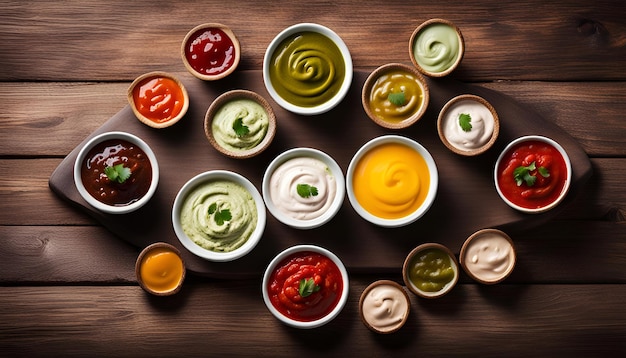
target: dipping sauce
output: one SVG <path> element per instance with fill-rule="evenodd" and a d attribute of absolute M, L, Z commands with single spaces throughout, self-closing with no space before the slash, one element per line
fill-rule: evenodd
<path fill-rule="evenodd" d="M 141 282 L 145 288 L 158 294 L 163 294 L 168 293 L 177 289 L 184 278 L 184 264 L 179 254 L 165 247 L 155 247 L 148 250 L 141 259 L 139 265 L 139 274 Z"/>
<path fill-rule="evenodd" d="M 269 122 L 269 117 L 263 106 L 251 99 L 236 99 L 228 102 L 221 106 L 215 114 L 211 125 L 213 136 L 217 143 L 224 148 L 231 151 L 242 151 L 252 149 L 262 142 L 268 130 Z"/>
<path fill-rule="evenodd" d="M 455 283 L 457 278 L 456 268 L 456 264 L 450 254 L 443 250 L 435 247 L 430 248 L 426 248 L 415 253 L 408 261 L 406 267 L 406 277 L 411 285 L 419 291 L 429 294 L 435 294 L 445 290 Z"/>
<path fill-rule="evenodd" d="M 410 310 L 410 302 L 406 293 L 401 286 L 394 282 L 382 280 L 372 284 L 364 291 L 360 300 L 360 309 L 361 315 L 368 328 L 380 333 L 390 333 L 400 328 L 405 322 Z"/>
<path fill-rule="evenodd" d="M 294 105 L 302 107 L 314 107 L 326 103 L 336 95 L 342 86 L 346 73 L 346 69 L 343 57 L 339 48 L 331 39 L 319 33 L 310 31 L 304 31 L 293 35 L 282 41 L 271 56 L 269 78 L 277 94 L 284 99 Z"/>
<path fill-rule="evenodd" d="M 286 215 L 299 220 L 311 220 L 321 216 L 330 209 L 337 194 L 337 182 L 327 165 L 321 160 L 310 157 L 296 157 L 286 161 L 276 168 L 270 178 L 270 195 L 273 205 Z"/>
<path fill-rule="evenodd" d="M 509 201 L 523 208 L 536 209 L 544 207 L 556 201 L 564 191 L 568 175 L 567 165 L 563 156 L 555 147 L 545 142 L 537 140 L 527 140 L 519 143 L 508 150 L 503 156 L 497 169 L 497 184 L 500 191 Z"/>
<path fill-rule="evenodd" d="M 125 206 L 136 202 L 148 192 L 152 179 L 152 166 L 148 157 L 142 149 L 126 140 L 118 139 L 109 139 L 96 144 L 87 154 L 81 166 L 81 180 L 87 192 L 97 200 L 111 206 Z M 107 167 L 113 168 L 117 166 L 130 169 L 130 176 L 122 182 L 109 179 L 106 173 Z"/>
<path fill-rule="evenodd" d="M 501 281 L 508 276 L 513 269 L 516 260 L 515 253 L 511 239 L 504 233 L 499 230 L 492 230 L 482 230 L 469 238 L 462 248 L 460 256 L 461 263 L 468 274 L 481 282 L 488 283 L 496 283 Z"/>
<path fill-rule="evenodd" d="M 418 32 L 414 37 L 412 51 L 413 56 L 418 65 L 427 72 L 436 73 L 441 73 L 447 71 L 455 65 L 462 55 L 462 40 L 454 27 L 446 23 L 434 22 L 427 25 Z"/>
<path fill-rule="evenodd" d="M 182 228 L 186 235 L 194 242 L 205 249 L 217 252 L 231 252 L 242 246 L 250 237 L 256 228 L 258 219 L 255 200 L 245 188 L 237 183 L 225 180 L 208 181 L 198 186 L 187 195 L 181 207 L 180 220 Z"/>
<path fill-rule="evenodd" d="M 479 100 L 465 95 L 466 98 L 454 101 L 444 109 L 440 117 L 440 131 L 443 135 L 449 144 L 461 151 L 472 151 L 487 145 L 492 138 L 496 129 L 496 118 L 489 107 Z"/>
<path fill-rule="evenodd" d="M 344 287 L 340 270 L 334 262 L 324 255 L 313 252 L 305 251 L 296 253 L 288 257 L 280 263 L 271 275 L 269 282 L 268 292 L 271 303 L 279 312 L 296 321 L 313 321 L 328 315 L 338 304 Z"/>
<path fill-rule="evenodd" d="M 189 36 L 184 49 L 184 55 L 188 63 L 194 70 L 203 75 L 215 76 L 225 72 L 231 68 L 235 63 L 236 53 L 236 49 L 235 45 L 231 39 L 222 29 L 216 28 L 201 28 Z"/>
<path fill-rule="evenodd" d="M 417 151 L 406 145 L 399 143 L 384 143 L 367 151 L 356 165 L 353 178 L 353 191 L 355 197 L 363 209 L 375 216 L 387 219 L 396 219 L 405 217 L 416 211 L 424 202 L 429 191 L 430 181 L 429 169 L 425 160 Z"/>
<path fill-rule="evenodd" d="M 178 116 L 183 108 L 185 100 L 183 90 L 176 81 L 170 78 L 157 76 L 147 78 L 138 83 L 133 89 L 132 93 L 134 105 L 139 113 L 148 119 L 156 123 L 161 123 L 166 122 Z"/>
<path fill-rule="evenodd" d="M 398 123 L 404 121 L 417 114 L 424 104 L 424 91 L 419 79 L 413 74 L 407 71 L 399 70 L 394 70 L 380 76 L 373 85 L 369 97 L 369 106 L 372 113 L 380 119 L 387 122 Z"/>

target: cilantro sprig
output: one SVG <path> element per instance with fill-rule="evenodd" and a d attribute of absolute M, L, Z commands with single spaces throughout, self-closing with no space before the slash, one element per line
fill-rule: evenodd
<path fill-rule="evenodd" d="M 393 104 L 397 106 L 403 106 L 406 102 L 406 97 L 404 92 L 399 92 L 395 93 L 391 92 L 388 96 L 388 100 Z"/>
<path fill-rule="evenodd" d="M 313 278 L 308 278 L 306 279 L 301 279 L 299 282 L 299 295 L 302 297 L 307 297 L 316 292 L 320 291 L 321 287 L 319 285 L 315 284 L 315 282 Z"/>
<path fill-rule="evenodd" d="M 130 168 L 124 167 L 123 163 L 112 166 L 105 166 L 104 171 L 110 181 L 119 183 L 121 184 L 125 182 L 132 174 Z"/>
<path fill-rule="evenodd" d="M 514 179 L 516 182 L 517 186 L 521 186 L 525 182 L 527 186 L 531 187 L 535 184 L 537 177 L 533 173 L 535 170 L 540 175 L 545 178 L 550 176 L 549 170 L 542 166 L 538 168 L 536 166 L 536 162 L 534 161 L 528 166 L 520 166 L 515 169 L 513 173 Z"/>
<path fill-rule="evenodd" d="M 468 132 L 472 130 L 471 118 L 470 114 L 461 113 L 459 116 L 459 124 L 462 130 L 466 132 Z"/>
<path fill-rule="evenodd" d="M 232 215 L 229 209 L 218 210 L 217 203 L 213 203 L 209 206 L 208 211 L 208 215 L 213 215 L 215 221 L 218 226 L 223 226 L 226 221 L 230 221 L 232 219 Z"/>
<path fill-rule="evenodd" d="M 308 198 L 312 196 L 317 196 L 318 194 L 318 189 L 314 186 L 312 186 L 308 184 L 297 184 L 296 189 L 299 196 L 303 198 Z"/>
<path fill-rule="evenodd" d="M 232 127 L 238 137 L 242 137 L 248 134 L 250 131 L 249 127 L 243 124 L 243 119 L 241 118 L 237 118 L 234 122 Z"/>

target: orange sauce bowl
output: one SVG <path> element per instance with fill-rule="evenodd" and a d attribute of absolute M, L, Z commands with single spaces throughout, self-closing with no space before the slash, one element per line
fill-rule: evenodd
<path fill-rule="evenodd" d="M 168 127 L 178 122 L 187 112 L 189 105 L 189 98 L 187 90 L 180 80 L 174 76 L 165 72 L 155 71 L 141 75 L 134 80 L 128 89 L 127 93 L 128 101 L 134 113 L 138 120 L 147 125 L 154 128 L 163 128 Z"/>
<path fill-rule="evenodd" d="M 158 296 L 167 296 L 172 295 L 180 291 L 186 275 L 186 271 L 185 264 L 180 252 L 177 248 L 170 244 L 162 242 L 158 242 L 150 245 L 143 250 L 138 257 L 136 262 L 135 269 L 137 280 L 142 289 L 151 294 Z"/>

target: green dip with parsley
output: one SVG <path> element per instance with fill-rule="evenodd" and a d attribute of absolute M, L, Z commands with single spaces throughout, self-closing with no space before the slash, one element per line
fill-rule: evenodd
<path fill-rule="evenodd" d="M 262 142 L 268 130 L 269 122 L 269 116 L 265 109 L 258 103 L 250 99 L 237 99 L 228 102 L 221 106 L 216 112 L 213 119 L 211 127 L 214 138 L 219 145 L 224 148 L 231 151 L 243 151 L 252 149 Z"/>
<path fill-rule="evenodd" d="M 180 219 L 183 230 L 192 241 L 205 249 L 217 252 L 230 252 L 242 246 L 249 238 L 256 228 L 258 219 L 256 204 L 252 196 L 245 188 L 238 184 L 227 180 L 206 182 L 193 189 L 185 199 L 182 206 Z"/>
<path fill-rule="evenodd" d="M 278 95 L 294 105 L 302 107 L 314 107 L 326 103 L 338 93 L 343 83 L 346 72 L 344 60 L 339 48 L 331 39 L 319 33 L 305 31 L 292 35 L 281 42 L 271 57 L 270 72 L 269 76 L 272 84 Z"/>

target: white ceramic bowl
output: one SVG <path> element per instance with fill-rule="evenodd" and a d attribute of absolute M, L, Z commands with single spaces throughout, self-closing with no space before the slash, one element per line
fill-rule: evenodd
<path fill-rule="evenodd" d="M 554 208 L 565 198 L 570 187 L 572 178 L 572 169 L 569 157 L 563 147 L 555 141 L 547 137 L 536 135 L 529 135 L 527 136 L 519 137 L 508 144 L 499 156 L 495 164 L 494 171 L 494 184 L 499 195 L 506 204 L 519 211 L 532 214 L 542 213 Z M 565 183 L 557 198 L 547 205 L 534 208 L 523 207 L 514 203 L 508 198 L 504 194 L 501 189 L 499 183 L 499 168 L 503 159 L 514 146 L 527 141 L 537 141 L 545 143 L 555 148 L 561 155 L 565 161 L 566 171 Z"/>
<path fill-rule="evenodd" d="M 74 164 L 74 181 L 77 189 L 82 198 L 90 205 L 100 211 L 111 214 L 123 214 L 135 211 L 145 205 L 151 198 L 155 192 L 159 181 L 159 167 L 156 157 L 148 144 L 138 137 L 129 133 L 116 131 L 103 133 L 92 138 L 83 146 L 79 152 Z M 88 192 L 81 178 L 81 169 L 87 155 L 92 148 L 104 141 L 118 139 L 127 141 L 134 144 L 144 152 L 148 156 L 152 170 L 152 180 L 147 192 L 138 200 L 128 205 L 116 206 L 106 204 L 98 200 Z"/>
<path fill-rule="evenodd" d="M 224 170 L 213 170 L 198 174 L 183 185 L 175 198 L 172 211 L 172 221 L 174 230 L 179 240 L 184 247 L 192 253 L 207 260 L 212 261 L 222 262 L 235 260 L 242 257 L 250 252 L 259 242 L 264 232 L 266 223 L 266 216 L 265 207 L 261 196 L 256 188 L 248 179 L 237 173 Z M 209 250 L 195 243 L 184 231 L 181 222 L 180 216 L 181 210 L 188 195 L 199 185 L 219 180 L 232 182 L 241 186 L 251 195 L 256 205 L 257 224 L 250 236 L 244 244 L 233 251 L 227 252 L 221 252 Z"/>
<path fill-rule="evenodd" d="M 262 283 L 262 293 L 263 299 L 269 311 L 280 321 L 289 326 L 297 328 L 306 329 L 316 328 L 325 325 L 337 317 L 344 307 L 347 301 L 349 294 L 349 280 L 347 270 L 339 258 L 327 249 L 313 245 L 298 245 L 286 249 L 273 258 L 265 270 Z M 300 321 L 287 317 L 281 313 L 275 308 L 270 299 L 268 289 L 272 273 L 280 263 L 288 257 L 299 252 L 312 252 L 320 254 L 330 259 L 338 268 L 341 274 L 343 284 L 343 288 L 337 304 L 327 315 L 319 319 L 311 321 Z"/>
<path fill-rule="evenodd" d="M 318 227 L 326 223 L 332 219 L 340 209 L 343 203 L 345 196 L 345 179 L 342 170 L 335 160 L 327 154 L 319 150 L 311 148 L 293 148 L 282 153 L 275 158 L 269 165 L 266 170 L 263 178 L 262 191 L 265 204 L 270 213 L 279 221 L 289 226 L 300 229 L 310 229 Z M 318 216 L 308 219 L 300 219 L 289 215 L 276 206 L 272 198 L 271 178 L 274 173 L 281 165 L 294 158 L 310 158 L 318 160 L 322 162 L 326 165 L 332 176 L 336 188 L 335 195 L 331 202 L 321 206 L 328 208 Z M 285 193 L 287 199 L 297 205 L 305 205 L 307 201 L 316 202 L 315 198 L 304 199 L 298 196 L 293 185 L 301 184 L 286 178 L 278 183 L 284 183 L 290 189 L 288 193 Z M 313 171 L 299 170 L 297 174 L 291 179 L 296 180 L 306 175 L 313 175 Z M 318 207 L 323 202 L 318 202 Z"/>
<path fill-rule="evenodd" d="M 347 171 L 346 180 L 347 195 L 351 204 L 356 212 L 364 219 L 374 224 L 384 227 L 399 227 L 407 225 L 414 222 L 423 216 L 431 207 L 436 197 L 438 186 L 438 173 L 436 164 L 430 153 L 419 143 L 407 137 L 396 135 L 384 135 L 373 139 L 363 145 L 352 158 Z M 355 172 L 357 165 L 369 151 L 385 144 L 395 143 L 404 145 L 414 150 L 425 160 L 428 170 L 430 178 L 430 184 L 425 198 L 422 204 L 413 212 L 403 217 L 390 219 L 374 215 L 365 209 L 358 200 L 354 192 L 354 186 Z M 395 158 L 390 158 L 390 160 L 395 160 Z"/>
<path fill-rule="evenodd" d="M 332 30 L 324 26 L 313 23 L 299 23 L 286 28 L 273 39 L 266 50 L 263 61 L 263 78 L 266 88 L 272 99 L 285 109 L 291 112 L 304 115 L 317 115 L 329 111 L 342 101 L 346 95 L 351 85 L 353 76 L 353 66 L 351 56 L 348 48 L 342 39 Z M 297 105 L 290 102 L 279 95 L 275 89 L 270 79 L 270 74 L 271 60 L 272 56 L 282 42 L 289 37 L 300 32 L 315 32 L 324 35 L 335 43 L 339 49 L 343 58 L 345 69 L 345 75 L 341 86 L 336 94 L 329 100 L 316 106 L 310 107 Z"/>

